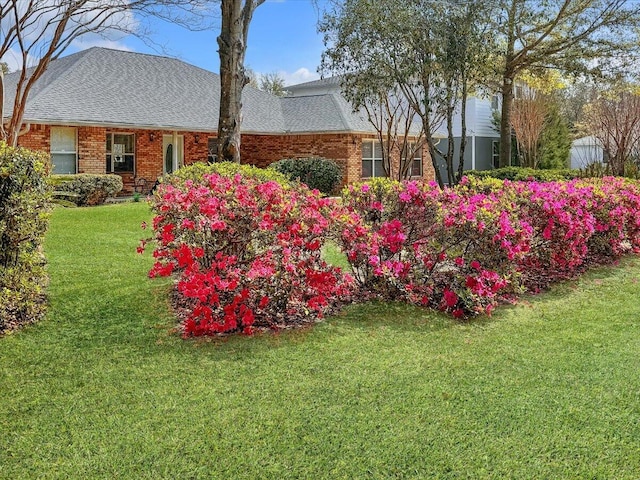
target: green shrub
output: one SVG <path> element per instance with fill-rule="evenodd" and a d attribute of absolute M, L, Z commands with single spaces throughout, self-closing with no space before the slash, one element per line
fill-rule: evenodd
<path fill-rule="evenodd" d="M 612 176 L 610 165 L 608 163 L 596 162 L 592 162 L 579 170 L 581 178 L 601 178 L 607 176 Z M 632 179 L 640 180 L 640 170 L 638 164 L 632 161 L 627 161 L 625 165 L 624 177 Z"/>
<path fill-rule="evenodd" d="M 580 171 L 567 169 L 552 169 L 544 170 L 512 166 L 495 169 L 480 171 L 471 170 L 463 172 L 467 177 L 494 178 L 502 180 L 521 181 L 533 180 L 543 182 L 569 180 L 580 177 Z"/>
<path fill-rule="evenodd" d="M 122 179 L 119 175 L 109 174 L 78 174 L 74 175 L 52 175 L 48 181 L 55 189 L 54 196 L 70 201 L 79 206 L 90 206 L 103 204 L 107 197 L 112 197 L 122 190 L 123 186 Z"/>
<path fill-rule="evenodd" d="M 50 166 L 48 156 L 21 148 L 8 147 L 5 142 L 0 142 L 0 334 L 22 325 L 39 320 L 45 313 L 45 299 L 44 292 L 47 282 L 44 256 L 42 252 L 42 241 L 48 224 L 50 188 L 46 180 Z"/>
<path fill-rule="evenodd" d="M 318 157 L 316 158 L 283 159 L 270 165 L 269 168 L 280 172 L 293 181 L 297 180 L 306 184 L 309 188 L 318 190 L 322 193 L 327 195 L 335 192 L 336 188 L 340 185 L 342 178 L 342 173 L 338 164 L 332 160 Z"/>
<path fill-rule="evenodd" d="M 190 180 L 197 183 L 201 181 L 204 175 L 209 174 L 216 174 L 228 177 L 232 177 L 239 173 L 245 177 L 253 178 L 262 182 L 275 181 L 284 186 L 289 185 L 289 181 L 286 176 L 274 170 L 261 168 L 249 165 L 245 165 L 232 162 L 221 162 L 209 164 L 199 162 L 181 168 L 168 177 L 170 183 L 175 184 L 182 183 L 187 180 Z"/>

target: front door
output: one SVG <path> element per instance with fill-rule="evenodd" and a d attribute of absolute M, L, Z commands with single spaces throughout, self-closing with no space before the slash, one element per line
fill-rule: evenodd
<path fill-rule="evenodd" d="M 174 172 L 183 164 L 184 144 L 184 137 L 178 134 L 175 138 L 177 140 L 174 145 L 174 136 L 172 135 L 163 135 L 163 146 L 164 166 L 163 170 L 166 175 Z"/>

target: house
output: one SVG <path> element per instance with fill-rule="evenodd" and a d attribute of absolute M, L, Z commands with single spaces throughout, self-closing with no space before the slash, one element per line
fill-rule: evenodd
<path fill-rule="evenodd" d="M 601 141 L 595 137 L 591 136 L 586 136 L 577 139 L 572 142 L 570 153 L 570 169 L 580 169 L 596 163 L 605 163 L 606 159 Z"/>
<path fill-rule="evenodd" d="M 122 176 L 126 192 L 131 192 L 139 178 L 149 182 L 184 165 L 200 161 L 214 161 L 219 109 L 220 84 L 218 75 L 172 58 L 95 47 L 55 60 L 33 87 L 24 114 L 24 133 L 19 139 L 19 145 L 51 153 L 55 173 L 110 173 Z M 248 86 L 243 91 L 241 158 L 243 162 L 263 167 L 279 159 L 320 156 L 336 160 L 343 167 L 345 183 L 369 176 L 376 161 L 375 130 L 354 113 L 346 101 L 336 94 L 280 98 Z M 433 169 L 422 151 L 414 158 L 412 172 L 416 176 L 433 179 Z M 4 111 L 10 114 L 19 73 L 5 76 L 6 90 Z"/>
<path fill-rule="evenodd" d="M 499 158 L 499 147 L 500 139 L 498 130 L 494 126 L 494 113 L 501 107 L 497 96 L 489 97 L 473 96 L 468 98 L 466 108 L 466 126 L 467 140 L 464 158 L 464 170 L 487 170 L 497 167 Z M 294 97 L 303 97 L 333 95 L 341 101 L 348 105 L 341 93 L 340 77 L 331 77 L 286 87 L 287 92 Z M 453 124 L 453 131 L 456 159 L 459 151 L 462 136 L 461 127 L 461 115 L 459 111 L 454 115 Z M 438 148 L 445 152 L 447 148 L 447 132 L 442 125 L 434 136 L 439 138 Z M 351 113 L 351 118 L 358 118 L 360 128 L 365 128 L 365 124 L 368 123 L 364 114 Z M 443 178 L 447 178 L 445 161 L 441 158 L 436 160 Z"/>

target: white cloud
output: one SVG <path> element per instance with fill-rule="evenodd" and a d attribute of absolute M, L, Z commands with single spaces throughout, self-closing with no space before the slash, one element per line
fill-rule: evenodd
<path fill-rule="evenodd" d="M 134 51 L 122 41 L 108 39 L 106 38 L 94 37 L 96 38 L 81 38 L 73 42 L 73 46 L 79 50 L 83 50 L 94 47 L 99 47 L 108 48 L 116 50 L 127 51 Z"/>
<path fill-rule="evenodd" d="M 23 67 L 21 54 L 15 49 L 9 48 L 4 57 L 2 57 L 2 61 L 7 63 L 10 72 L 21 70 Z M 37 59 L 30 55 L 28 55 L 27 60 L 27 65 L 30 66 L 35 64 Z"/>
<path fill-rule="evenodd" d="M 299 68 L 299 69 L 292 73 L 284 71 L 278 71 L 278 73 L 284 80 L 284 84 L 287 86 L 311 81 L 316 80 L 320 78 L 319 74 L 304 67 Z"/>

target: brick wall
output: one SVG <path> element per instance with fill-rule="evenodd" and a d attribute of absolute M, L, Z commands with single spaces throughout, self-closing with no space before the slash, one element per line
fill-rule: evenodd
<path fill-rule="evenodd" d="M 360 149 L 359 137 L 348 134 L 313 134 L 309 135 L 242 135 L 241 154 L 242 162 L 264 167 L 283 158 L 323 157 L 335 160 L 342 168 L 345 173 L 344 178 L 345 183 L 358 180 L 361 176 Z"/>
<path fill-rule="evenodd" d="M 50 151 L 50 128 L 46 125 L 32 125 L 28 132 L 19 137 L 18 141 L 18 145 L 32 150 L 45 152 L 49 155 Z"/>
<path fill-rule="evenodd" d="M 263 167 L 283 158 L 322 157 L 333 159 L 342 167 L 344 174 L 344 184 L 360 180 L 362 174 L 361 147 L 363 139 L 370 139 L 375 137 L 349 134 L 268 135 L 247 135 L 242 135 L 241 150 L 242 162 Z M 106 135 L 110 133 L 133 133 L 136 137 L 136 157 L 135 176 L 146 178 L 151 183 L 163 174 L 163 136 L 172 133 L 160 130 L 121 129 L 77 126 L 79 173 L 101 174 L 106 172 Z M 184 163 L 188 165 L 198 161 L 207 161 L 208 149 L 208 139 L 217 136 L 214 132 L 206 133 L 180 132 L 184 137 Z M 19 145 L 32 149 L 50 152 L 50 125 L 32 125 L 30 131 L 19 138 Z M 430 180 L 434 179 L 434 172 L 426 148 L 423 154 L 423 178 Z M 134 174 L 124 174 L 125 189 L 123 193 L 131 193 L 133 189 Z M 399 153 L 392 158 L 392 172 L 396 173 L 399 167 Z"/>
<path fill-rule="evenodd" d="M 344 184 L 360 180 L 362 176 L 362 140 L 377 139 L 373 136 L 346 134 L 322 134 L 316 135 L 310 134 L 308 135 L 242 135 L 241 152 L 242 162 L 256 165 L 260 167 L 265 167 L 274 162 L 284 158 L 323 157 L 335 160 L 342 168 L 344 173 Z M 432 164 L 427 149 L 423 147 L 423 178 L 427 180 L 433 180 L 435 176 Z M 399 167 L 400 151 L 392 153 L 392 177 L 397 178 Z"/>
<path fill-rule="evenodd" d="M 106 129 L 103 127 L 77 127 L 78 156 L 78 173 L 103 174 L 106 172 Z"/>

